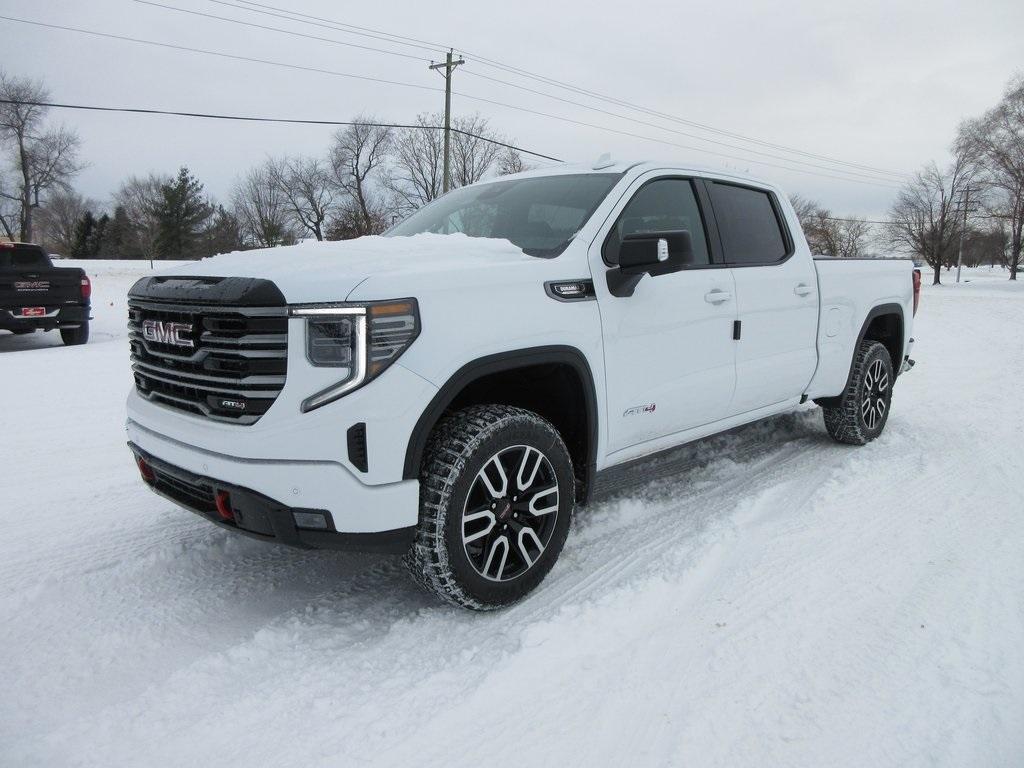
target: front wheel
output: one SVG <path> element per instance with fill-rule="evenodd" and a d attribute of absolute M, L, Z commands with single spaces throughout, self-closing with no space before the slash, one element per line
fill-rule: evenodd
<path fill-rule="evenodd" d="M 895 379 L 890 355 L 884 345 L 875 341 L 863 341 L 856 353 L 852 374 L 846 390 L 840 397 L 837 406 L 823 408 L 826 429 L 833 439 L 844 444 L 863 445 L 879 436 L 887 423 L 892 399 L 892 387 Z"/>
<path fill-rule="evenodd" d="M 575 503 L 575 482 L 571 458 L 559 433 L 549 422 L 532 412 L 509 405 L 472 406 L 446 417 L 435 430 L 428 444 L 421 472 L 420 511 L 416 539 L 405 560 L 410 572 L 426 589 L 449 603 L 478 610 L 496 609 L 516 602 L 538 586 L 553 566 L 566 539 Z"/>

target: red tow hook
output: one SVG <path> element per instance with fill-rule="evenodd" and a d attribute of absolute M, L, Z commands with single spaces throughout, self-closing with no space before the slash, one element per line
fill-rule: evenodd
<path fill-rule="evenodd" d="M 151 466 L 140 456 L 136 455 L 136 462 L 141 475 L 143 479 L 146 483 L 151 485 L 156 482 L 156 476 Z"/>
<path fill-rule="evenodd" d="M 215 495 L 215 502 L 217 511 L 221 518 L 227 521 L 234 522 L 234 514 L 231 505 L 229 491 L 218 490 Z"/>

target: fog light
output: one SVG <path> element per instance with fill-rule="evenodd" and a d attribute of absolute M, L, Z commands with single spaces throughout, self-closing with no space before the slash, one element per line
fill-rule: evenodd
<path fill-rule="evenodd" d="M 327 517 L 325 513 L 304 511 L 293 512 L 293 517 L 296 527 L 305 529 L 324 530 L 329 530 L 329 525 Z"/>

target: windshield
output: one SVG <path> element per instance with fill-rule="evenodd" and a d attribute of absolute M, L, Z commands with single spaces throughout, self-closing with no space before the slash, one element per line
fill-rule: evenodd
<path fill-rule="evenodd" d="M 507 239 L 531 256 L 554 257 L 562 252 L 621 176 L 617 174 L 575 174 L 507 180 L 457 189 L 432 202 L 389 230 L 385 236 L 406 236 L 424 233 L 448 234 L 461 233 L 471 237 Z"/>

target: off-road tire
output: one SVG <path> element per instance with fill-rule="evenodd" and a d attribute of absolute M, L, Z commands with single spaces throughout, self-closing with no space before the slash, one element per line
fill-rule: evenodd
<path fill-rule="evenodd" d="M 863 445 L 878 437 L 884 429 L 891 409 L 892 394 L 895 377 L 890 356 L 885 346 L 877 341 L 863 341 L 856 353 L 847 389 L 839 398 L 837 406 L 823 408 L 825 427 L 830 436 L 839 443 L 854 445 Z M 865 416 L 865 400 L 871 394 L 874 403 L 881 399 L 884 404 L 884 411 L 869 424 L 870 417 Z M 879 370 L 883 372 L 886 384 L 879 399 L 876 386 L 872 388 Z"/>
<path fill-rule="evenodd" d="M 572 461 L 560 433 L 547 421 L 529 410 L 503 405 L 477 405 L 452 413 L 441 420 L 428 440 L 420 473 L 420 509 L 415 541 L 405 558 L 406 565 L 417 582 L 442 600 L 457 606 L 478 610 L 491 610 L 514 604 L 538 586 L 553 566 L 565 542 L 575 504 L 575 483 Z M 558 486 L 556 518 L 547 529 L 549 538 L 545 547 L 520 576 L 503 581 L 488 580 L 471 561 L 468 543 L 464 541 L 466 505 L 481 471 L 502 451 L 526 447 L 541 453 Z"/>
<path fill-rule="evenodd" d="M 87 343 L 89 336 L 89 322 L 84 322 L 76 328 L 60 328 L 60 333 L 63 343 L 67 346 L 81 345 Z"/>

